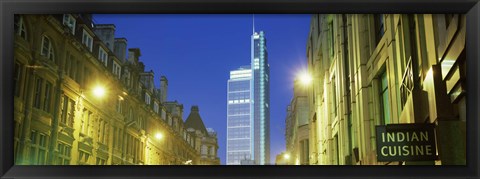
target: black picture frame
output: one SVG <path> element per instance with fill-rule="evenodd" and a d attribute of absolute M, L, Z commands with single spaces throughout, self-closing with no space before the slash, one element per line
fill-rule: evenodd
<path fill-rule="evenodd" d="M 431 177 L 442 178 L 479 178 L 479 157 L 478 152 L 479 140 L 478 107 L 479 59 L 480 5 L 477 0 L 327 0 L 247 0 L 243 1 L 231 0 L 172 0 L 74 0 L 0 0 L 0 35 L 0 53 L 1 57 L 0 64 L 0 107 L 0 178 L 25 178 L 29 177 L 48 178 L 84 178 L 89 177 L 122 178 L 138 178 L 142 177 L 163 178 L 179 177 L 184 178 L 210 178 L 214 177 L 223 178 L 278 178 L 282 177 L 295 178 L 332 178 L 376 177 L 381 178 L 398 177 L 421 178 Z M 211 14 L 234 13 L 371 13 L 466 13 L 467 19 L 467 37 L 466 41 L 467 55 L 467 90 L 469 97 L 467 105 L 467 166 L 400 166 L 396 167 L 388 166 L 17 166 L 13 165 L 13 89 L 12 85 L 13 55 L 13 29 L 14 14 L 59 14 L 61 13 L 207 13 Z"/>

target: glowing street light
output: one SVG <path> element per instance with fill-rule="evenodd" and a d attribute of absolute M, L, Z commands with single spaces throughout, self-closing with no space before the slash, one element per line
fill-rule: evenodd
<path fill-rule="evenodd" d="M 100 86 L 96 86 L 93 91 L 93 93 L 95 96 L 100 98 L 104 96 L 106 92 L 104 87 Z"/>
<path fill-rule="evenodd" d="M 163 134 L 161 133 L 157 133 L 156 135 L 155 133 L 155 138 L 159 140 L 161 140 L 163 138 Z"/>
<path fill-rule="evenodd" d="M 311 84 L 312 80 L 313 80 L 311 76 L 306 72 L 304 72 L 298 76 L 299 79 L 302 84 L 307 85 Z"/>
<path fill-rule="evenodd" d="M 289 158 L 290 160 L 290 155 L 287 153 L 284 154 L 284 159 L 288 160 Z"/>

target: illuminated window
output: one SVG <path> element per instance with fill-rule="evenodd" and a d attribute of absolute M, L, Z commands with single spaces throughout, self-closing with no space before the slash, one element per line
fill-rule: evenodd
<path fill-rule="evenodd" d="M 63 24 L 67 26 L 70 31 L 73 35 L 75 34 L 75 30 L 76 20 L 71 14 L 64 14 L 63 17 Z"/>
<path fill-rule="evenodd" d="M 52 60 L 50 61 L 55 61 L 54 52 L 51 40 L 46 36 L 43 36 L 42 40 L 41 55 L 47 57 L 47 59 Z"/>
<path fill-rule="evenodd" d="M 102 62 L 104 66 L 107 66 L 108 64 L 108 55 L 106 51 L 101 47 L 99 49 L 98 59 Z"/>
<path fill-rule="evenodd" d="M 121 77 L 121 67 L 118 63 L 114 61 L 113 64 L 113 72 L 118 79 L 122 78 Z"/>
<path fill-rule="evenodd" d="M 84 29 L 83 31 L 82 42 L 89 50 L 91 53 L 93 49 L 93 37 Z"/>

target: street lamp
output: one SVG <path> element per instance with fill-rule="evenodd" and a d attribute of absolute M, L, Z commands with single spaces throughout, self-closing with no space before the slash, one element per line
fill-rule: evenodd
<path fill-rule="evenodd" d="M 163 139 L 163 134 L 161 133 L 157 133 L 156 135 L 155 133 L 155 138 L 159 140 Z"/>
<path fill-rule="evenodd" d="M 105 96 L 105 94 L 106 92 L 104 87 L 102 86 L 97 86 L 93 89 L 93 93 L 96 97 L 101 98 L 104 96 Z"/>
<path fill-rule="evenodd" d="M 311 75 L 306 72 L 301 73 L 298 77 L 298 78 L 302 84 L 307 85 L 311 84 L 312 80 L 313 80 L 311 76 Z"/>
<path fill-rule="evenodd" d="M 290 155 L 287 153 L 284 154 L 284 159 L 289 160 L 290 159 Z"/>

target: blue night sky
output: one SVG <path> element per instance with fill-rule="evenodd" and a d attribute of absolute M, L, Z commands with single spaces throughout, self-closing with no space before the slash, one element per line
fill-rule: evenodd
<path fill-rule="evenodd" d="M 165 75 L 169 81 L 168 101 L 176 100 L 184 105 L 184 118 L 188 117 L 192 105 L 198 105 L 201 116 L 207 128 L 212 128 L 217 132 L 219 144 L 219 156 L 222 164 L 225 164 L 226 156 L 226 137 L 227 81 L 229 77 L 229 72 L 243 65 L 250 65 L 250 45 L 252 30 L 252 15 L 248 14 L 231 15 L 164 15 L 130 15 L 99 14 L 93 16 L 96 24 L 116 24 L 116 37 L 125 37 L 128 41 L 128 48 L 140 48 L 142 55 L 139 60 L 144 62 L 146 71 L 153 70 L 155 74 L 155 84 L 159 87 L 160 76 Z M 255 19 L 255 31 L 265 31 L 266 34 L 270 68 L 271 102 L 271 163 L 275 162 L 276 155 L 285 150 L 284 130 L 285 126 L 286 109 L 293 95 L 293 81 L 297 73 L 306 67 L 306 46 L 310 24 L 310 14 L 286 15 L 288 14 L 274 15 L 256 14 Z"/>

